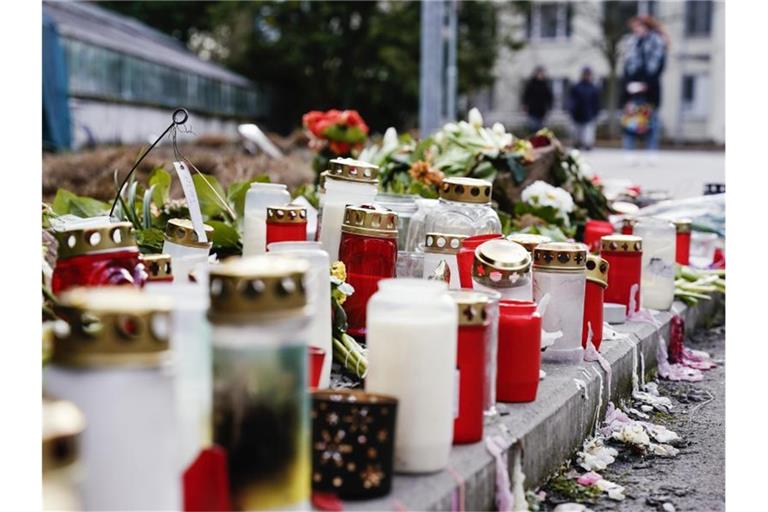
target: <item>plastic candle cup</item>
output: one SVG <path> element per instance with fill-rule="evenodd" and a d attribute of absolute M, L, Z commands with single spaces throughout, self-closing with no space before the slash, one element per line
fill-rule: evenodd
<path fill-rule="evenodd" d="M 541 355 L 541 317 L 537 311 L 537 304 L 531 301 L 502 300 L 499 304 L 498 373 L 496 383 L 496 399 L 501 402 L 529 402 L 535 400 L 540 379 Z"/>
<path fill-rule="evenodd" d="M 522 245 L 505 239 L 495 239 L 484 242 L 476 248 L 472 272 L 473 288 L 480 290 L 491 290 L 500 292 L 502 299 L 521 300 L 532 300 L 531 255 Z"/>
<path fill-rule="evenodd" d="M 603 318 L 604 292 L 608 285 L 608 278 L 609 266 L 608 262 L 598 256 L 588 255 L 586 265 L 586 280 L 585 293 L 584 320 L 582 332 L 582 344 L 585 349 L 587 348 L 587 343 L 592 343 L 599 352 L 603 331 Z M 587 339 L 590 332 L 592 333 L 591 341 Z"/>
<path fill-rule="evenodd" d="M 548 348 L 543 353 L 542 358 L 544 362 L 579 364 L 583 361 L 582 333 L 586 277 L 585 270 L 587 247 L 579 243 L 552 243 L 540 244 L 533 252 L 533 300 L 541 305 L 545 297 L 549 297 L 547 305 L 542 315 L 542 329 L 548 333 L 561 333 L 560 337 Z"/>
<path fill-rule="evenodd" d="M 643 239 L 641 305 L 645 308 L 659 310 L 669 310 L 674 300 L 676 232 L 674 225 L 669 221 L 653 218 L 641 218 L 634 229 L 634 233 Z"/>
<path fill-rule="evenodd" d="M 596 253 L 600 251 L 600 241 L 603 236 L 610 235 L 614 233 L 613 225 L 607 221 L 590 219 L 586 221 L 584 228 L 583 241 L 589 248 L 589 252 Z"/>
<path fill-rule="evenodd" d="M 55 295 L 71 288 L 83 286 L 87 287 L 124 284 L 143 285 L 147 277 L 136 242 L 134 229 L 130 222 L 118 222 L 54 232 L 58 245 L 57 261 L 53 270 L 51 288 Z"/>
<path fill-rule="evenodd" d="M 425 240 L 424 251 L 423 277 L 427 278 L 433 275 L 441 261 L 445 261 L 450 271 L 450 277 L 449 288 L 454 289 L 460 288 L 460 282 L 457 255 L 460 249 L 462 241 L 466 236 L 435 233 L 428 233 Z"/>
<path fill-rule="evenodd" d="M 472 273 L 472 268 L 474 263 L 475 251 L 479 245 L 489 240 L 503 238 L 500 232 L 499 233 L 488 234 L 469 236 L 463 239 L 457 258 L 458 266 L 459 270 L 460 284 L 462 288 L 473 288 Z"/>
<path fill-rule="evenodd" d="M 172 263 L 172 259 L 170 255 L 166 254 L 146 254 L 139 257 L 144 265 L 147 276 L 145 287 L 152 285 L 165 283 L 168 284 L 173 282 Z"/>
<path fill-rule="evenodd" d="M 528 233 L 511 233 L 506 239 L 520 244 L 532 255 L 533 251 L 538 245 L 552 241 L 550 237 L 543 235 Z"/>
<path fill-rule="evenodd" d="M 348 323 L 347 333 L 355 337 L 364 338 L 366 329 L 366 309 L 369 298 L 376 292 L 379 280 L 387 278 L 394 278 L 396 274 L 397 246 L 397 216 L 394 212 L 370 205 L 350 206 L 346 208 L 339 251 L 339 258 L 345 264 L 347 272 L 347 282 L 356 290 L 343 304 Z"/>
<path fill-rule="evenodd" d="M 329 256 L 331 263 L 339 260 L 339 250 L 341 235 L 341 230 L 344 219 L 346 205 L 352 205 L 369 204 L 373 202 L 377 193 L 378 183 L 378 167 L 362 161 L 346 158 L 338 158 L 330 161 L 330 169 L 327 170 L 328 174 L 324 182 L 326 189 L 318 239 Z"/>
<path fill-rule="evenodd" d="M 673 222 L 676 228 L 675 261 L 681 265 L 689 265 L 690 259 L 692 221 L 689 219 L 679 219 Z"/>
<path fill-rule="evenodd" d="M 245 198 L 243 226 L 243 256 L 249 256 L 263 254 L 266 250 L 266 235 L 267 231 L 266 220 L 268 206 L 281 206 L 286 205 L 292 200 L 285 184 L 256 182 L 251 184 Z"/>
<path fill-rule="evenodd" d="M 306 208 L 299 206 L 288 205 L 267 207 L 266 232 L 267 251 L 269 244 L 277 242 L 294 241 L 307 241 L 307 212 Z"/>
<path fill-rule="evenodd" d="M 309 505 L 311 482 L 309 403 L 307 389 L 307 371 L 308 361 L 306 331 L 309 314 L 303 281 L 309 265 L 304 261 L 286 256 L 278 258 L 257 256 L 231 259 L 210 269 L 210 307 L 208 316 L 212 326 L 213 358 L 213 442 L 226 450 L 231 499 L 234 510 L 306 509 Z"/>
<path fill-rule="evenodd" d="M 46 389 L 53 395 L 74 403 L 85 416 L 87 425 L 82 435 L 82 459 L 86 475 L 81 486 L 84 510 L 179 510 L 181 506 L 180 448 L 175 403 L 174 375 L 168 337 L 170 302 L 167 298 L 148 295 L 136 289 L 121 286 L 73 290 L 61 295 L 63 316 L 69 320 L 69 328 L 57 331 L 52 360 L 45 373 Z"/>
<path fill-rule="evenodd" d="M 600 255 L 608 264 L 608 285 L 604 293 L 604 302 L 609 303 L 622 304 L 626 306 L 626 315 L 632 315 L 640 310 L 640 301 L 643 241 L 640 237 L 632 235 L 611 235 L 602 238 Z M 634 309 L 629 308 L 634 303 Z"/>
<path fill-rule="evenodd" d="M 634 227 L 637 223 L 637 219 L 630 217 L 626 217 L 622 219 L 621 228 L 621 235 L 634 235 Z"/>
<path fill-rule="evenodd" d="M 395 471 L 409 473 L 426 473 L 442 470 L 448 465 L 453 436 L 453 426 L 455 406 L 458 317 L 456 304 L 447 293 L 447 284 L 442 281 L 412 279 L 386 279 L 379 282 L 379 289 L 368 303 L 367 328 L 367 341 L 369 368 L 365 385 L 368 392 L 392 395 L 398 400 L 395 442 Z"/>
<path fill-rule="evenodd" d="M 407 237 L 411 220 L 418 210 L 417 199 L 420 196 L 405 194 L 400 194 L 378 193 L 373 202 L 380 207 L 396 212 L 398 216 L 398 247 L 405 250 L 407 246 Z"/>
<path fill-rule="evenodd" d="M 200 241 L 191 221 L 187 219 L 170 219 L 167 224 L 164 236 L 163 253 L 171 256 L 173 262 L 172 273 L 175 281 L 188 281 L 192 270 L 201 263 L 207 263 L 212 243 L 209 239 L 213 233 L 213 228 L 207 224 L 203 226 L 208 242 Z"/>
<path fill-rule="evenodd" d="M 485 418 L 490 421 L 495 417 L 498 412 L 496 408 L 497 349 L 498 345 L 499 325 L 499 302 L 501 298 L 501 294 L 495 291 L 485 291 L 469 289 L 462 289 L 467 291 L 471 290 L 475 293 L 484 295 L 487 299 L 487 307 L 486 309 L 489 320 L 488 328 L 485 333 L 485 353 L 484 360 L 485 374 L 483 386 L 483 410 Z"/>
<path fill-rule="evenodd" d="M 396 266 L 396 277 L 410 277 L 419 278 L 423 277 L 424 252 L 406 251 L 399 250 L 398 252 Z"/>
<path fill-rule="evenodd" d="M 42 498 L 44 510 L 83 510 L 79 488 L 81 483 L 79 477 L 80 471 L 79 454 L 82 435 L 85 426 L 85 419 L 81 411 L 72 402 L 43 398 L 42 411 Z"/>
<path fill-rule="evenodd" d="M 409 252 L 421 252 L 423 249 L 423 245 L 426 234 L 425 225 L 427 213 L 436 207 L 439 201 L 436 199 L 429 199 L 420 197 L 415 200 L 417 207 L 416 211 L 411 218 L 408 224 L 408 230 L 406 234 L 406 242 L 404 249 Z"/>

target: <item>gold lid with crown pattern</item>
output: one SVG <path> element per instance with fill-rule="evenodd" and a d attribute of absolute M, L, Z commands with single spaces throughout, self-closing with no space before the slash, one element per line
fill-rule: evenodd
<path fill-rule="evenodd" d="M 267 217 L 266 221 L 272 223 L 307 223 L 307 210 L 305 207 L 296 205 L 287 205 L 285 206 L 275 206 L 267 207 Z"/>
<path fill-rule="evenodd" d="M 610 252 L 642 252 L 642 237 L 631 235 L 614 234 L 601 237 L 601 252 L 605 251 Z"/>
<path fill-rule="evenodd" d="M 329 169 L 326 170 L 327 174 L 327 178 L 366 183 L 378 183 L 379 167 L 370 163 L 350 158 L 336 158 L 329 161 Z"/>
<path fill-rule="evenodd" d="M 448 290 L 448 293 L 457 305 L 458 311 L 459 326 L 480 326 L 487 325 L 490 319 L 488 311 L 489 300 L 487 295 L 469 290 Z"/>
<path fill-rule="evenodd" d="M 588 250 L 587 246 L 581 243 L 569 242 L 551 242 L 538 245 L 533 252 L 533 269 L 560 272 L 584 272 Z"/>
<path fill-rule="evenodd" d="M 397 226 L 398 222 L 398 217 L 396 212 L 374 205 L 367 205 L 354 206 L 350 205 L 346 206 L 341 230 L 342 232 L 382 238 L 397 238 L 398 234 Z"/>
<path fill-rule="evenodd" d="M 141 261 L 144 263 L 145 269 L 148 275 L 148 281 L 167 280 L 172 277 L 172 259 L 170 255 L 166 254 L 145 254 L 140 256 Z"/>
<path fill-rule="evenodd" d="M 492 183 L 486 180 L 464 177 L 452 177 L 443 179 L 439 191 L 440 198 L 451 201 L 480 204 L 487 204 L 491 202 Z"/>
<path fill-rule="evenodd" d="M 587 256 L 586 269 L 586 276 L 587 280 L 598 284 L 605 288 L 608 286 L 608 275 L 609 263 L 601 257 L 590 254 Z"/>
<path fill-rule="evenodd" d="M 479 245 L 475 250 L 472 271 L 472 278 L 484 285 L 495 288 L 505 288 L 514 286 L 518 279 L 526 275 L 531 267 L 531 255 L 521 244 L 504 239 L 491 239 Z"/>
<path fill-rule="evenodd" d="M 61 314 L 69 323 L 69 329 L 56 329 L 52 359 L 52 364 L 79 367 L 132 366 L 158 366 L 170 355 L 168 336 L 169 326 L 170 298 L 147 294 L 132 286 L 108 286 L 92 288 L 77 288 L 61 294 Z"/>
<path fill-rule="evenodd" d="M 123 222 L 111 223 L 107 222 L 102 225 L 76 228 L 64 231 L 54 231 L 53 233 L 58 242 L 57 258 L 62 259 L 87 254 L 91 254 L 122 249 L 133 249 L 138 252 L 135 235 L 135 230 L 130 222 Z"/>
<path fill-rule="evenodd" d="M 673 221 L 676 229 L 676 233 L 680 234 L 691 233 L 692 229 L 692 220 L 688 218 L 684 218 L 680 219 L 677 219 Z"/>
<path fill-rule="evenodd" d="M 303 312 L 307 302 L 304 280 L 309 264 L 303 260 L 286 256 L 278 258 L 263 255 L 248 257 L 234 257 L 210 268 L 209 288 L 210 294 L 210 306 L 208 316 L 211 321 L 217 323 L 257 323 L 283 315 L 291 315 Z"/>
<path fill-rule="evenodd" d="M 461 248 L 462 242 L 467 236 L 465 235 L 450 234 L 434 233 L 426 233 L 425 240 L 424 252 L 427 253 L 453 254 L 457 254 Z"/>
<path fill-rule="evenodd" d="M 77 460 L 79 453 L 79 443 L 80 437 L 86 426 L 85 417 L 79 408 L 71 402 L 47 397 L 43 397 L 42 408 L 42 469 L 44 473 L 48 471 L 64 467 L 69 465 Z"/>
<path fill-rule="evenodd" d="M 512 233 L 506 239 L 515 242 L 525 247 L 528 252 L 531 254 L 534 248 L 541 244 L 550 242 L 552 241 L 550 237 L 543 235 L 528 233 Z"/>
<path fill-rule="evenodd" d="M 208 242 L 200 242 L 191 220 L 187 219 L 174 218 L 169 220 L 166 225 L 165 234 L 165 240 L 183 246 L 201 248 L 210 248 L 212 244 L 210 237 L 214 230 L 211 226 L 204 224 L 203 226 Z"/>

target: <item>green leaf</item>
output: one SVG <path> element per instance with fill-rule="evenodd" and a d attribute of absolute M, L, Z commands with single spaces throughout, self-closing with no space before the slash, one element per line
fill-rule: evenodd
<path fill-rule="evenodd" d="M 72 198 L 77 197 L 74 193 L 62 188 L 57 190 L 56 195 L 52 204 L 52 208 L 54 212 L 58 215 L 64 215 L 70 213 L 70 202 Z"/>
<path fill-rule="evenodd" d="M 426 151 L 434 143 L 433 138 L 429 137 L 420 141 L 416 146 L 413 152 L 411 160 L 414 161 L 424 160 Z"/>
<path fill-rule="evenodd" d="M 496 173 L 496 169 L 492 162 L 487 161 L 483 161 L 475 167 L 472 173 L 472 178 L 485 179 L 492 181 Z"/>
<path fill-rule="evenodd" d="M 98 216 L 107 214 L 110 207 L 107 203 L 85 196 L 79 196 L 65 189 L 58 189 L 52 205 L 52 210 L 57 215 L 71 214 L 76 216 L 85 218 Z"/>
<path fill-rule="evenodd" d="M 150 174 L 148 183 L 150 187 L 154 186 L 155 187 L 152 199 L 157 206 L 159 207 L 169 201 L 169 193 L 172 180 L 172 175 L 162 168 L 156 168 Z"/>
<path fill-rule="evenodd" d="M 223 188 L 216 178 L 210 175 L 196 174 L 192 177 L 200 205 L 202 214 L 207 217 L 213 217 L 220 215 L 226 211 L 221 202 L 211 188 L 215 189 L 216 193 L 223 199 L 226 195 Z"/>
<path fill-rule="evenodd" d="M 512 174 L 514 181 L 518 185 L 524 181 L 527 176 L 528 172 L 524 165 L 519 160 L 518 156 L 514 155 L 510 155 L 507 159 L 507 164 Z"/>
<path fill-rule="evenodd" d="M 222 221 L 208 220 L 206 224 L 210 225 L 214 230 L 210 238 L 214 249 L 237 249 L 240 245 L 240 236 L 236 228 Z"/>
<path fill-rule="evenodd" d="M 162 252 L 164 240 L 164 234 L 162 230 L 155 227 L 144 229 L 140 229 L 136 230 L 137 243 L 142 253 L 158 253 Z"/>
<path fill-rule="evenodd" d="M 152 185 L 149 189 L 145 191 L 144 196 L 142 207 L 143 221 L 143 228 L 148 228 L 152 226 L 151 208 L 152 200 L 156 185 Z"/>

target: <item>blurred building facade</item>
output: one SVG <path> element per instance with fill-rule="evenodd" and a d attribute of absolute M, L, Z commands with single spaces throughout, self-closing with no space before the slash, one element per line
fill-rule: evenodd
<path fill-rule="evenodd" d="M 56 34 L 63 53 L 71 132 L 71 148 L 76 149 L 85 145 L 103 143 L 144 143 L 161 132 L 169 123 L 172 110 L 181 106 L 186 107 L 191 113 L 190 127 L 198 134 L 213 132 L 235 135 L 239 122 L 257 120 L 265 114 L 268 105 L 265 91 L 245 78 L 215 63 L 203 60 L 185 48 L 182 43 L 135 20 L 84 2 L 43 2 L 44 20 Z M 55 66 L 44 64 L 44 82 L 47 78 L 46 68 L 60 67 L 63 63 L 57 62 Z"/>
<path fill-rule="evenodd" d="M 591 66 L 605 94 L 609 65 L 596 44 L 604 40 L 600 22 L 606 5 L 601 1 L 559 2 L 534 0 L 527 13 L 516 10 L 507 10 L 501 15 L 500 30 L 525 41 L 524 49 L 515 51 L 502 47 L 496 66 L 497 81 L 493 87 L 468 99 L 483 112 L 486 121 L 499 121 L 516 131 L 524 127 L 525 117 L 520 102 L 524 84 L 536 66 L 544 66 L 551 81 L 556 103 L 545 124 L 567 130 L 571 122 L 565 108 L 569 87 L 578 80 L 582 66 Z M 664 139 L 680 142 L 706 142 L 725 143 L 725 6 L 723 2 L 694 0 L 674 1 L 621 1 L 622 14 L 628 19 L 635 14 L 651 14 L 662 22 L 670 39 L 665 70 L 662 79 L 662 103 L 660 111 Z M 605 126 L 609 115 L 604 95 L 601 125 Z M 623 61 L 620 55 L 617 70 L 620 79 Z"/>

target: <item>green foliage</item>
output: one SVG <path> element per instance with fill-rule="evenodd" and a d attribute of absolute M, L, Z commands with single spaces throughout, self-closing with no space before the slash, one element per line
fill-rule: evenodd
<path fill-rule="evenodd" d="M 211 236 L 211 241 L 214 249 L 230 251 L 238 247 L 242 253 L 242 246 L 240 240 L 240 236 L 236 228 L 230 224 L 221 221 L 209 220 L 206 223 L 211 226 L 214 230 Z"/>
<path fill-rule="evenodd" d="M 161 167 L 153 170 L 150 174 L 148 182 L 150 187 L 155 186 L 152 198 L 155 204 L 160 205 L 165 204 L 169 199 L 169 195 L 172 178 L 171 174 Z"/>
<path fill-rule="evenodd" d="M 56 216 L 71 214 L 82 218 L 93 217 L 108 214 L 110 206 L 106 203 L 93 198 L 83 196 L 79 196 L 65 189 L 58 189 L 51 207 L 52 211 Z"/>
<path fill-rule="evenodd" d="M 214 176 L 195 173 L 192 178 L 199 202 L 201 211 L 204 216 L 210 217 L 214 217 L 225 214 L 226 209 L 219 198 L 223 198 L 227 196 L 220 183 Z"/>
<path fill-rule="evenodd" d="M 150 227 L 148 228 L 136 230 L 137 243 L 142 253 L 149 254 L 162 252 L 162 249 L 164 241 L 164 232 L 162 229 L 155 227 Z"/>

